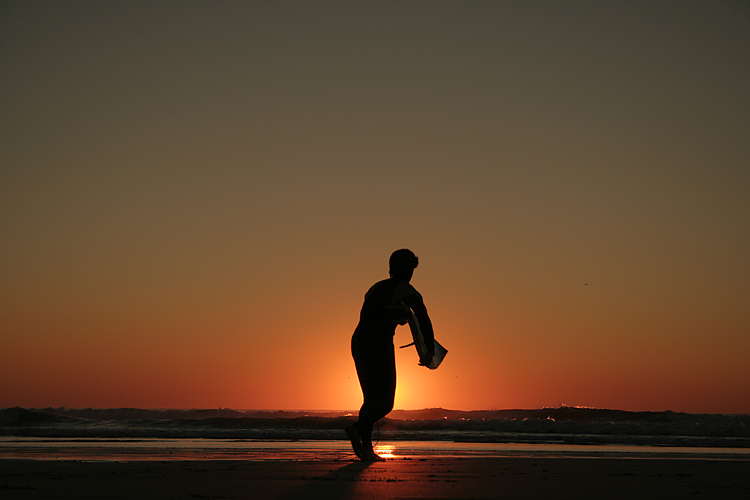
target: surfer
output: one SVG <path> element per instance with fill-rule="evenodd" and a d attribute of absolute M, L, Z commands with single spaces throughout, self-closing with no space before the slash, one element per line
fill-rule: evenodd
<path fill-rule="evenodd" d="M 363 395 L 363 401 L 357 422 L 345 429 L 355 453 L 361 460 L 368 461 L 385 460 L 374 452 L 372 441 L 372 432 L 374 424 L 384 417 L 393 409 L 396 385 L 396 371 L 393 339 L 397 325 L 406 323 L 402 302 L 414 312 L 421 326 L 427 348 L 427 354 L 419 363 L 427 366 L 434 355 L 434 336 L 431 322 L 420 294 L 409 282 L 418 263 L 418 257 L 408 249 L 394 251 L 389 260 L 389 278 L 373 285 L 366 294 L 360 314 L 360 319 L 351 340 L 351 349 Z"/>

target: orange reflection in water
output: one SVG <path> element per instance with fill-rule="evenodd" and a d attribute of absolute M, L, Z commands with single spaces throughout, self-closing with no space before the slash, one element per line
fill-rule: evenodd
<path fill-rule="evenodd" d="M 383 458 L 387 459 L 391 459 L 395 457 L 394 453 L 395 449 L 392 445 L 376 445 L 374 448 L 376 454 Z"/>

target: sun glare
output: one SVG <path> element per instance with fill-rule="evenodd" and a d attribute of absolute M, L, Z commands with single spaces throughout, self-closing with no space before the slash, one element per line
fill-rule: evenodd
<path fill-rule="evenodd" d="M 395 448 L 390 445 L 376 445 L 374 448 L 375 452 L 382 458 L 391 459 L 395 457 L 394 452 Z"/>

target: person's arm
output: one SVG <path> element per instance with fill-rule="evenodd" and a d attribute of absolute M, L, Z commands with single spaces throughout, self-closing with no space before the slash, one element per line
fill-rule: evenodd
<path fill-rule="evenodd" d="M 417 318 L 425 343 L 428 353 L 427 359 L 421 359 L 419 363 L 425 365 L 429 364 L 434 356 L 434 333 L 432 324 L 421 296 L 419 295 L 411 295 L 404 298 L 404 302 L 411 308 Z"/>

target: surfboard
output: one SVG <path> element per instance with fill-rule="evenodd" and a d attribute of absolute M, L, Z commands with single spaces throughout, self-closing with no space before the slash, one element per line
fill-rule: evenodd
<path fill-rule="evenodd" d="M 407 312 L 406 317 L 408 323 L 412 334 L 413 342 L 409 344 L 399 347 L 404 348 L 415 345 L 420 360 L 428 355 L 427 347 L 416 316 L 412 310 L 402 301 L 401 304 Z M 436 369 L 442 362 L 448 351 L 436 340 L 434 340 L 435 351 L 431 361 L 427 365 L 423 365 L 430 369 Z"/>

